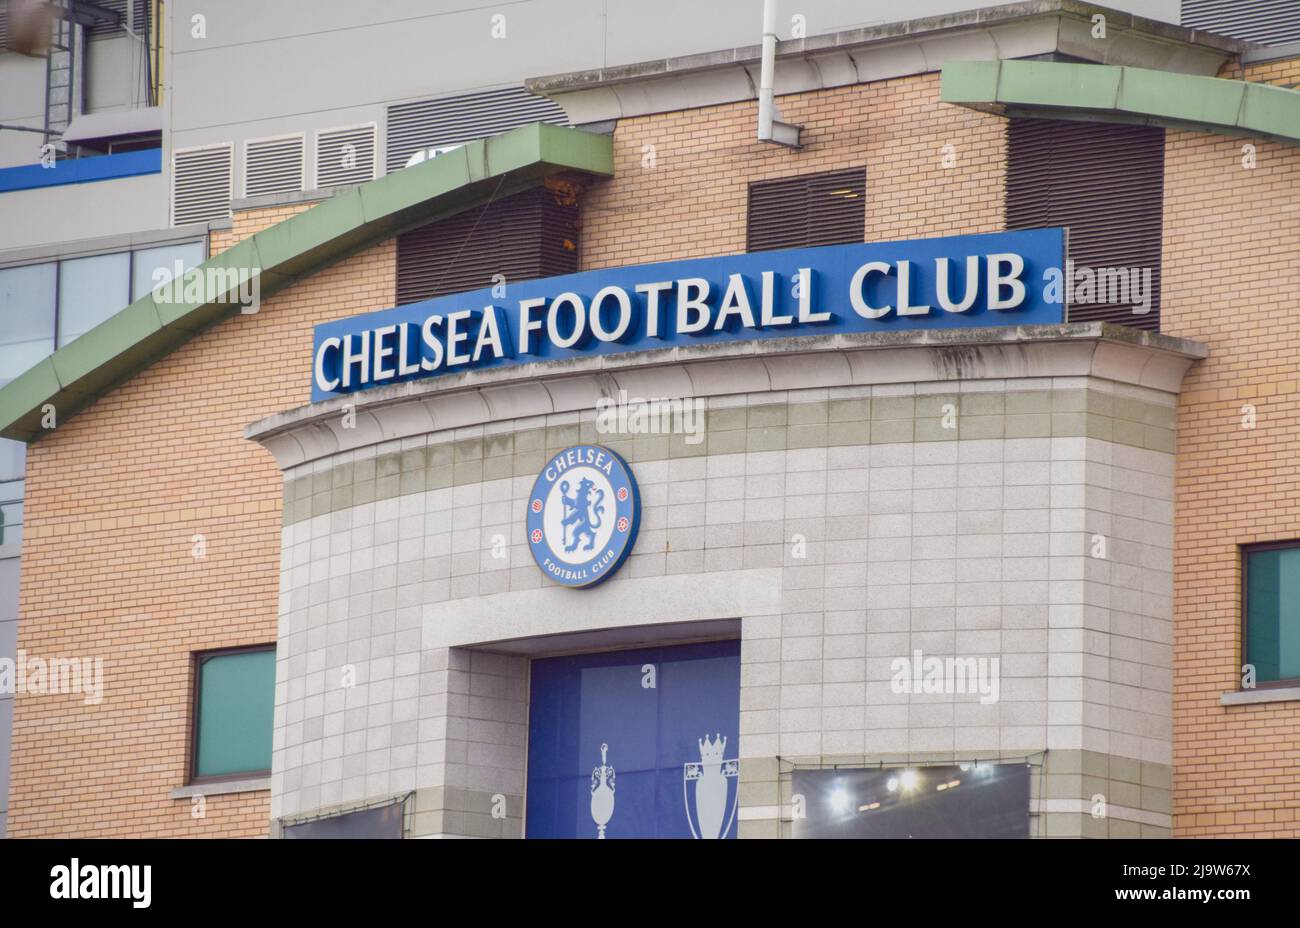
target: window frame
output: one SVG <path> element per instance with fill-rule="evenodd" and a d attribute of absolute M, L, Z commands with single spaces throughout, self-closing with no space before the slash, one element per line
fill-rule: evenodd
<path fill-rule="evenodd" d="M 1251 663 L 1249 656 L 1249 562 L 1251 554 L 1275 550 L 1300 549 L 1300 538 L 1240 545 L 1240 633 L 1239 666 Z M 1300 686 L 1300 676 L 1282 678 L 1274 681 L 1261 681 L 1256 676 L 1254 690 L 1295 688 Z M 1239 685 L 1238 690 L 1247 692 L 1251 690 L 1243 690 Z"/>
<path fill-rule="evenodd" d="M 191 678 L 189 740 L 186 785 L 204 785 L 265 778 L 271 776 L 271 767 L 262 770 L 203 776 L 198 775 L 198 754 L 201 712 L 201 685 L 203 664 L 212 659 L 246 653 L 269 651 L 274 654 L 278 648 L 275 642 L 213 649 L 192 652 L 190 656 Z"/>

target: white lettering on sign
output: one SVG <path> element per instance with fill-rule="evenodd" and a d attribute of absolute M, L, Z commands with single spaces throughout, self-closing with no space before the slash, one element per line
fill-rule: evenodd
<path fill-rule="evenodd" d="M 843 246 L 684 261 L 647 267 L 645 273 L 662 279 L 638 280 L 638 268 L 593 271 L 556 279 L 558 294 L 536 295 L 541 281 L 511 287 L 526 294 L 507 304 L 503 294 L 485 289 L 462 297 L 475 303 L 455 305 L 461 297 L 437 297 L 427 315 L 381 313 L 371 325 L 359 320 L 355 328 L 335 322 L 319 328 L 312 370 L 316 394 L 341 392 L 504 361 L 516 364 L 582 352 L 636 351 L 707 341 L 866 330 L 863 320 L 889 329 L 1060 322 L 1062 300 L 1028 285 L 1029 276 L 1060 274 L 1063 230 L 1035 230 L 899 244 Z M 1017 309 L 1021 318 L 1004 323 L 998 317 Z"/>

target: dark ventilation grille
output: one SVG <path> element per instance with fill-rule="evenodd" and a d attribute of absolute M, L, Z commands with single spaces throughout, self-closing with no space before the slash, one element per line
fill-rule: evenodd
<path fill-rule="evenodd" d="M 118 24 L 98 24 L 89 28 L 88 34 L 91 39 L 109 38 L 126 34 L 128 26 L 136 35 L 147 38 L 149 33 L 149 0 L 95 0 L 95 5 L 109 11 L 116 13 L 121 17 Z"/>
<path fill-rule="evenodd" d="M 865 233 L 865 170 L 816 174 L 749 184 L 747 250 L 751 252 L 778 249 L 863 242 Z"/>
<path fill-rule="evenodd" d="M 1006 212 L 1008 230 L 1061 226 L 1068 229 L 1069 256 L 1074 262 L 1075 288 L 1085 287 L 1079 276 L 1087 269 L 1094 273 L 1097 285 L 1090 296 L 1083 291 L 1069 305 L 1068 318 L 1070 322 L 1102 320 L 1158 332 L 1159 310 L 1164 154 L 1164 129 L 1143 126 L 1014 118 L 1009 122 Z M 1140 269 L 1150 269 L 1149 312 L 1134 312 L 1137 294 L 1131 289 L 1133 269 L 1138 269 L 1138 284 L 1144 279 Z M 1127 283 L 1123 288 L 1113 270 L 1107 273 L 1101 269 L 1124 269 Z"/>
<path fill-rule="evenodd" d="M 402 168 L 413 154 L 424 149 L 449 147 L 500 134 L 525 124 L 543 122 L 561 125 L 567 124 L 566 113 L 550 99 L 531 94 L 520 86 L 503 89 L 393 105 L 387 109 L 386 168 L 389 173 Z"/>
<path fill-rule="evenodd" d="M 503 275 L 506 284 L 575 272 L 578 268 L 577 186 L 567 181 L 553 182 L 480 206 L 398 236 L 397 277 L 397 298 L 400 305 L 438 296 L 494 286 L 494 275 Z"/>
<path fill-rule="evenodd" d="M 1181 14 L 1182 26 L 1268 45 L 1281 45 L 1300 41 L 1300 0 L 1183 0 Z"/>
<path fill-rule="evenodd" d="M 87 28 L 86 35 L 91 39 L 109 38 L 126 34 L 127 27 L 131 28 L 135 34 L 147 40 L 150 31 L 149 4 L 148 0 L 96 0 L 95 5 L 111 12 L 117 13 L 121 18 L 117 24 L 101 23 Z M 0 53 L 8 51 L 8 17 L 6 0 L 0 0 Z M 134 16 L 133 20 L 127 17 Z"/>

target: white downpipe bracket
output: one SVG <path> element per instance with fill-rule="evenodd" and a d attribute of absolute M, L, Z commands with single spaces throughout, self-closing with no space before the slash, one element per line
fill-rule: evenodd
<path fill-rule="evenodd" d="M 776 45 L 777 41 L 775 0 L 764 0 L 763 13 L 762 51 L 760 77 L 757 137 L 760 141 L 796 148 L 800 147 L 799 142 L 801 127 L 781 122 L 774 100 L 774 77 Z"/>

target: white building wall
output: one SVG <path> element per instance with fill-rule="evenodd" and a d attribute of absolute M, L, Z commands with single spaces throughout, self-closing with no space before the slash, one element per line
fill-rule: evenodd
<path fill-rule="evenodd" d="M 418 400 L 376 409 L 386 427 L 419 433 L 337 452 L 288 467 L 272 816 L 286 818 L 411 790 L 437 790 L 452 798 L 436 810 L 439 833 L 519 834 L 519 821 L 489 821 L 487 807 L 495 793 L 520 808 L 524 786 L 527 656 L 716 635 L 742 638 L 741 835 L 788 834 L 790 772 L 794 767 L 1026 759 L 1036 765 L 1035 835 L 1097 833 L 1088 813 L 1097 794 L 1111 803 L 1101 834 L 1167 834 L 1170 750 L 1172 518 L 1174 391 L 1101 377 L 1097 358 L 1089 376 L 998 377 L 996 367 L 960 381 L 919 381 L 724 392 L 720 384 L 752 381 L 740 361 L 688 368 L 708 403 L 702 442 L 692 447 L 683 436 L 601 434 L 592 408 L 419 432 Z M 642 492 L 642 526 L 632 555 L 616 577 L 590 590 L 550 585 L 531 561 L 523 522 L 528 494 L 546 456 L 578 442 L 607 443 L 630 462 Z M 898 693 L 895 661 L 927 656 L 997 660 L 998 699 L 972 692 Z M 619 381 L 672 393 L 675 370 L 620 371 Z M 300 430 L 292 453 L 276 438 L 282 464 L 323 445 Z M 581 402 L 581 380 L 547 387 L 553 401 Z M 824 380 L 836 366 L 808 362 L 794 379 Z M 856 369 L 887 378 L 904 365 L 882 362 Z M 338 687 L 345 666 L 356 668 L 356 687 Z"/>

